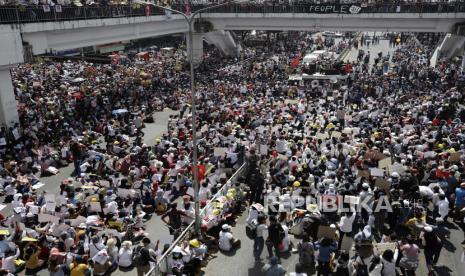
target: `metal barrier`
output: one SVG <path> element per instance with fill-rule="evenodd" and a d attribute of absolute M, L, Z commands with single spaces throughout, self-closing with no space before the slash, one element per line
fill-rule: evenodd
<path fill-rule="evenodd" d="M 461 2 L 445 3 L 423 3 L 377 4 L 362 5 L 358 4 L 312 4 L 298 3 L 291 5 L 284 5 L 275 3 L 263 4 L 256 4 L 252 3 L 242 4 L 233 4 L 214 8 L 205 13 L 293 13 L 326 14 L 332 13 L 343 14 L 361 13 L 359 14 L 374 13 L 449 13 L 465 12 L 465 4 L 462 0 Z M 0 24 L 14 24 L 76 20 L 100 19 L 107 18 L 151 16 L 160 15 L 165 15 L 165 11 L 151 6 L 146 6 L 138 4 L 131 5 L 93 6 L 62 6 L 58 5 L 52 6 L 47 5 L 37 6 L 0 6 Z M 172 5 L 171 8 L 181 11 L 185 11 L 186 7 L 183 5 Z M 192 11 L 207 7 L 209 5 L 193 5 Z"/>
<path fill-rule="evenodd" d="M 192 221 L 187 227 L 159 259 L 156 264 L 145 276 L 156 276 L 165 275 L 169 271 L 168 262 L 169 255 L 170 255 L 175 247 L 182 244 L 185 241 L 190 239 L 194 232 L 195 221 Z M 206 211 L 212 206 L 212 202 L 216 199 L 222 196 L 226 195 L 228 185 L 224 185 L 210 200 L 206 206 L 200 210 L 200 217 L 204 216 Z M 245 172 L 247 167 L 247 163 L 243 163 L 229 179 L 227 183 L 231 182 L 232 183 L 236 181 L 237 177 L 241 176 Z"/>

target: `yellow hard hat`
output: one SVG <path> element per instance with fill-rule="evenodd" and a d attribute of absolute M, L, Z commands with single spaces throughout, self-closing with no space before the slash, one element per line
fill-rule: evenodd
<path fill-rule="evenodd" d="M 295 181 L 293 184 L 294 187 L 300 187 L 300 182 L 299 181 Z"/>
<path fill-rule="evenodd" d="M 190 240 L 189 243 L 192 247 L 198 248 L 200 245 L 200 243 L 198 239 L 192 239 L 194 240 Z"/>

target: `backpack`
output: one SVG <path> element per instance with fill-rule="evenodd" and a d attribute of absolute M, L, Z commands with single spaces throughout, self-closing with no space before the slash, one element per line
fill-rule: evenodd
<path fill-rule="evenodd" d="M 246 233 L 247 237 L 251 239 L 255 239 L 257 236 L 257 228 L 258 224 L 257 220 L 254 220 L 250 222 L 252 223 L 247 224 L 246 227 Z"/>
<path fill-rule="evenodd" d="M 369 276 L 369 272 L 373 271 L 373 270 L 377 264 L 376 260 L 378 259 L 375 257 L 373 257 L 369 267 L 367 266 L 369 265 L 365 264 L 363 258 L 360 257 L 361 261 L 361 263 L 358 263 L 358 265 L 356 271 L 356 276 Z"/>
<path fill-rule="evenodd" d="M 142 266 L 148 265 L 149 264 L 149 260 L 147 256 L 148 255 L 141 252 L 145 249 L 142 247 L 138 247 L 134 252 L 132 259 L 133 266 L 137 267 Z"/>

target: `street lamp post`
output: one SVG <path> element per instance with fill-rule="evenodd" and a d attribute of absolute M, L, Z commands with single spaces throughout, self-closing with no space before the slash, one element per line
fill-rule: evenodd
<path fill-rule="evenodd" d="M 136 1 L 139 3 L 149 5 L 181 15 L 186 21 L 188 25 L 188 44 L 189 52 L 190 74 L 191 100 L 192 124 L 193 161 L 193 178 L 194 192 L 195 214 L 195 227 L 196 233 L 200 235 L 200 213 L 199 192 L 198 169 L 198 160 L 197 139 L 196 104 L 195 82 L 194 77 L 194 67 L 193 32 L 194 34 L 193 27 L 195 17 L 203 12 L 219 7 L 230 4 L 244 2 L 243 0 L 236 1 L 230 1 L 200 9 L 190 14 L 183 13 L 183 12 L 149 2 L 143 1 Z"/>

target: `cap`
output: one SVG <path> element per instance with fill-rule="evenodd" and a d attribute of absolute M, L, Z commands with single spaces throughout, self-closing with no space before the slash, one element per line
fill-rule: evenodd
<path fill-rule="evenodd" d="M 299 181 L 295 181 L 293 184 L 294 187 L 300 187 L 300 182 Z"/>
<path fill-rule="evenodd" d="M 231 226 L 227 224 L 225 224 L 221 227 L 223 228 L 221 229 L 226 231 L 231 229 Z"/>

